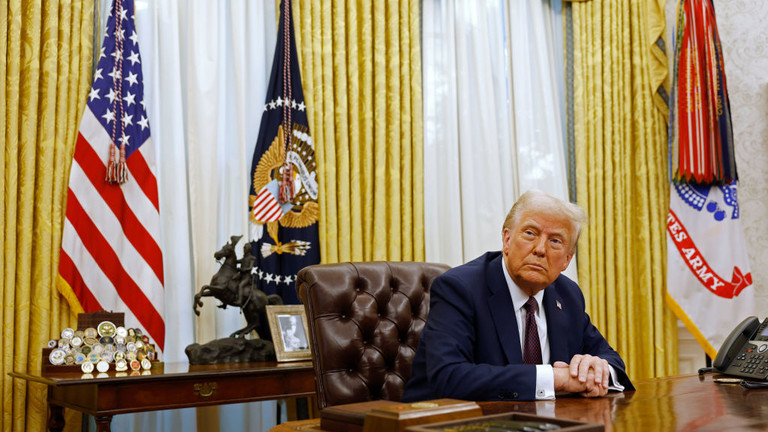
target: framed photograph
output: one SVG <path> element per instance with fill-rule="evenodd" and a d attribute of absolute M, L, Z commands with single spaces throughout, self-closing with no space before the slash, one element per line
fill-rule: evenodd
<path fill-rule="evenodd" d="M 271 334 L 276 355 L 278 362 L 289 361 L 307 360 L 311 359 L 311 352 L 309 342 L 309 333 L 307 319 L 303 305 L 267 305 L 266 310 Z"/>

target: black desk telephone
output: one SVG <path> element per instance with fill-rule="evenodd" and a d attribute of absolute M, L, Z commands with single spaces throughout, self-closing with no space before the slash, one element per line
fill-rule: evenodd
<path fill-rule="evenodd" d="M 713 367 L 718 371 L 725 374 L 756 380 L 768 380 L 768 318 L 761 323 L 756 317 L 752 316 L 743 321 L 729 334 L 719 351 L 713 363 Z"/>

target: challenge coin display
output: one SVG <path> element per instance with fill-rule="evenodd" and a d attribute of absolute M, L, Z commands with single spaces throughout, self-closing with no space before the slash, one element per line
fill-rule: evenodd
<path fill-rule="evenodd" d="M 66 370 L 70 367 L 77 367 L 83 372 L 84 376 L 98 371 L 100 376 L 109 376 L 106 372 L 112 369 L 127 376 L 124 372 L 130 368 L 134 371 L 148 370 L 152 368 L 151 360 L 155 361 L 155 347 L 149 341 L 148 337 L 142 333 L 141 329 L 123 327 L 122 320 L 116 321 L 101 319 L 88 322 L 79 322 L 78 325 L 85 330 L 74 330 L 68 327 L 61 331 L 60 338 L 49 340 L 43 352 L 48 358 L 43 365 L 44 372 L 48 363 L 55 366 L 47 370 Z"/>

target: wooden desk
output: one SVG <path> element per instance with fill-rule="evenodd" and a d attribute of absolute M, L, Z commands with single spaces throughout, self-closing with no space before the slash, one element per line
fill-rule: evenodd
<path fill-rule="evenodd" d="M 737 384 L 721 384 L 713 382 L 713 374 L 703 376 L 689 375 L 636 382 L 636 392 L 610 393 L 607 397 L 596 399 L 586 399 L 578 397 L 561 397 L 554 402 L 554 416 L 558 418 L 605 424 L 605 431 L 680 431 L 703 430 L 715 431 L 732 430 L 768 430 L 768 390 L 748 390 Z M 551 405 L 546 402 L 512 403 L 482 403 L 484 412 L 489 414 L 507 411 L 518 411 L 547 416 Z"/>
<path fill-rule="evenodd" d="M 748 390 L 737 384 L 720 384 L 713 382 L 713 374 L 702 376 L 690 375 L 655 379 L 635 383 L 636 392 L 612 393 L 603 398 L 587 399 L 576 396 L 560 397 L 555 401 L 521 402 L 479 402 L 485 415 L 509 412 L 519 412 L 579 421 L 605 424 L 605 431 L 679 431 L 768 430 L 768 390 Z M 320 432 L 319 419 L 284 424 L 273 428 L 273 432 L 303 431 Z"/>
<path fill-rule="evenodd" d="M 98 431 L 109 431 L 112 416 L 118 414 L 158 410 L 313 396 L 315 392 L 314 375 L 311 361 L 280 363 L 275 362 L 202 365 L 190 365 L 186 363 L 166 363 L 157 368 L 136 373 L 111 371 L 86 377 L 80 372 L 57 372 L 40 375 L 12 372 L 11 376 L 47 385 L 50 414 L 48 426 L 50 431 L 61 431 L 64 426 L 63 407 L 71 408 L 94 416 Z"/>

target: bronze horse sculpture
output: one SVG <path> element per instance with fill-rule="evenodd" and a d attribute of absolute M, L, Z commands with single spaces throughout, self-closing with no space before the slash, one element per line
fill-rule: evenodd
<path fill-rule="evenodd" d="M 209 284 L 203 286 L 194 297 L 193 309 L 196 315 L 201 315 L 198 308 L 203 306 L 202 297 L 214 297 L 222 303 L 217 306 L 225 310 L 227 306 L 240 307 L 247 323 L 245 327 L 232 333 L 229 337 L 244 337 L 252 331 L 256 331 L 262 339 L 271 340 L 265 313 L 267 305 L 282 304 L 282 298 L 275 294 L 268 295 L 255 286 L 251 272 L 255 259 L 250 250 L 250 241 L 245 244 L 243 258 L 238 260 L 235 248 L 242 236 L 231 236 L 230 241 L 214 253 L 214 257 L 221 265 L 218 271 L 213 275 Z M 260 328 L 266 331 L 259 332 Z"/>

